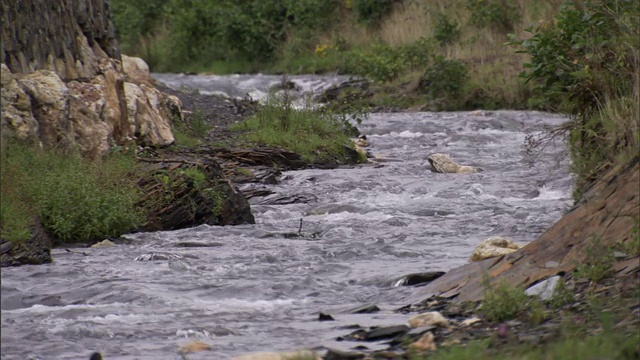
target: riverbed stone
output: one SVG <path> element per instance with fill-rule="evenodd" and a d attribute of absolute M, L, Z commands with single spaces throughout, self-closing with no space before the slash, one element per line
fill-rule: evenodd
<path fill-rule="evenodd" d="M 99 242 L 92 245 L 91 244 L 91 248 L 100 248 L 113 247 L 117 245 L 111 241 L 107 239 L 104 240 Z"/>
<path fill-rule="evenodd" d="M 471 256 L 470 260 L 474 262 L 505 255 L 515 252 L 522 247 L 522 245 L 515 243 L 510 239 L 500 236 L 494 236 L 482 241 L 476 248 Z"/>
<path fill-rule="evenodd" d="M 199 341 L 193 341 L 186 344 L 180 346 L 177 351 L 179 354 L 184 355 L 191 353 L 211 350 L 212 348 L 209 344 Z"/>
<path fill-rule="evenodd" d="M 434 351 L 437 349 L 434 336 L 432 332 L 428 332 L 423 335 L 420 339 L 410 345 L 409 349 L 420 352 L 429 351 Z"/>
<path fill-rule="evenodd" d="M 296 360 L 300 359 L 311 360 L 322 360 L 320 356 L 315 353 L 316 352 L 305 350 L 300 351 L 282 352 L 260 352 L 242 355 L 237 356 L 232 358 L 232 360 Z"/>
<path fill-rule="evenodd" d="M 427 159 L 431 166 L 432 171 L 438 173 L 475 173 L 479 171 L 479 169 L 474 167 L 463 165 L 458 164 L 453 161 L 450 156 L 446 154 L 437 153 L 430 155 Z"/>
<path fill-rule="evenodd" d="M 420 314 L 413 317 L 409 320 L 409 323 L 412 328 L 416 328 L 428 326 L 432 326 L 448 328 L 450 325 L 449 321 L 439 312 L 435 311 Z"/>
<path fill-rule="evenodd" d="M 435 272 L 431 272 L 415 273 L 406 275 L 401 278 L 395 282 L 395 286 L 412 286 L 423 285 L 428 283 L 436 279 L 445 274 L 445 272 L 437 271 L 433 271 Z"/>

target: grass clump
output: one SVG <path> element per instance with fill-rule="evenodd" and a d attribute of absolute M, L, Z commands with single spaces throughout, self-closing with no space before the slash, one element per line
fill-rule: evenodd
<path fill-rule="evenodd" d="M 350 141 L 346 131 L 351 128 L 347 118 L 338 116 L 326 109 L 314 107 L 309 101 L 296 108 L 286 95 L 282 100 L 272 96 L 264 106 L 259 109 L 255 115 L 245 121 L 233 126 L 233 130 L 245 131 L 244 138 L 253 143 L 279 147 L 298 154 L 308 163 L 328 162 L 333 163 L 352 163 L 350 151 Z M 364 161 L 361 157 L 358 161 Z"/>
<path fill-rule="evenodd" d="M 488 321 L 500 322 L 514 319 L 521 315 L 525 312 L 530 309 L 530 297 L 526 295 L 523 289 L 516 287 L 511 287 L 504 283 L 500 283 L 494 286 L 488 284 L 488 280 L 485 280 L 485 295 L 480 307 L 479 312 L 486 317 Z"/>
<path fill-rule="evenodd" d="M 173 119 L 172 124 L 172 130 L 175 140 L 175 145 L 182 146 L 189 148 L 195 148 L 202 143 L 202 139 L 206 137 L 212 126 L 207 121 L 204 115 L 200 112 L 195 112 L 188 115 L 186 122 L 178 119 Z"/>
<path fill-rule="evenodd" d="M 584 262 L 576 267 L 574 274 L 575 277 L 580 278 L 585 278 L 597 283 L 606 278 L 610 273 L 615 260 L 613 253 L 613 249 L 602 244 L 599 238 L 595 237 L 590 241 L 585 248 L 586 258 Z"/>
<path fill-rule="evenodd" d="M 488 341 L 474 342 L 466 346 L 458 346 L 440 349 L 434 353 L 428 355 L 428 360 L 537 360 L 560 359 L 611 359 L 637 359 L 639 338 L 637 334 L 628 335 L 615 331 L 608 331 L 593 335 L 588 335 L 572 333 L 563 336 L 542 347 L 536 347 L 526 344 L 512 345 L 495 349 L 490 348 Z M 412 360 L 426 359 L 427 357 L 415 356 Z"/>
<path fill-rule="evenodd" d="M 29 226 L 37 217 L 45 230 L 62 242 L 87 242 L 120 235 L 134 228 L 141 220 L 141 214 L 136 207 L 139 197 L 135 183 L 127 174 L 133 165 L 133 160 L 125 155 L 113 154 L 103 159 L 95 161 L 86 160 L 77 155 L 62 154 L 33 148 L 23 144 L 2 144 L 2 166 L 1 228 L 2 238 L 12 241 L 24 241 L 30 236 Z"/>

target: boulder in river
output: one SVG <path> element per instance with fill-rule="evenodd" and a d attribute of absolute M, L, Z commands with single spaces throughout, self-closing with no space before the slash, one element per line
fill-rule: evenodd
<path fill-rule="evenodd" d="M 431 166 L 433 172 L 440 173 L 475 173 L 479 171 L 479 169 L 470 166 L 462 165 L 456 163 L 452 160 L 450 156 L 446 154 L 437 153 L 430 155 L 427 159 Z"/>
<path fill-rule="evenodd" d="M 514 243 L 513 241 L 504 237 L 496 236 L 494 237 L 490 237 L 479 244 L 474 251 L 470 259 L 472 261 L 479 261 L 512 253 L 521 248 L 522 245 Z"/>

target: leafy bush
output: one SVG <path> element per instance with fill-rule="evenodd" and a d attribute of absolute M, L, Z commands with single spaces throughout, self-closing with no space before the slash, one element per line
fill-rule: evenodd
<path fill-rule="evenodd" d="M 19 144 L 14 144 L 3 148 L 2 169 L 2 236 L 15 241 L 25 240 L 25 228 L 34 217 L 39 218 L 45 230 L 53 234 L 57 240 L 65 242 L 86 242 L 119 235 L 134 228 L 141 219 L 136 206 L 138 195 L 134 182 L 127 177 L 127 171 L 134 165 L 126 157 L 113 155 L 99 162 L 90 162 L 74 155 L 64 155 L 38 150 Z M 21 215 L 19 219 L 12 216 L 14 212 Z"/>
<path fill-rule="evenodd" d="M 518 8 L 513 0 L 467 0 L 467 8 L 470 12 L 470 17 L 469 21 L 474 25 L 481 28 L 491 28 L 502 31 L 512 31 L 514 28 L 513 21 L 519 18 Z"/>
<path fill-rule="evenodd" d="M 482 314 L 490 321 L 500 322 L 514 319 L 529 309 L 529 304 L 530 300 L 522 288 L 513 288 L 504 283 L 501 283 L 494 287 L 488 284 L 488 280 L 485 280 L 485 293 L 479 311 Z"/>
<path fill-rule="evenodd" d="M 451 44 L 457 41 L 460 37 L 460 27 L 458 23 L 454 20 L 450 20 L 449 17 L 444 14 L 440 14 L 437 19 L 434 23 L 434 37 L 438 42 L 442 46 Z"/>
<path fill-rule="evenodd" d="M 520 52 L 530 55 L 531 59 L 521 76 L 527 81 L 533 83 L 536 96 L 533 101 L 548 104 L 550 109 L 566 112 L 575 116 L 570 128 L 570 147 L 577 179 L 575 195 L 577 199 L 585 188 L 623 154 L 637 152 L 638 138 L 640 88 L 638 88 L 638 75 L 640 60 L 640 8 L 634 0 L 592 0 L 576 6 L 571 1 L 563 5 L 553 26 L 544 23 L 526 30 L 532 35 L 529 39 L 512 41 L 520 48 Z"/>
<path fill-rule="evenodd" d="M 465 64 L 457 60 L 448 60 L 441 56 L 435 56 L 432 62 L 420 80 L 420 89 L 437 109 L 446 109 L 458 107 L 459 100 L 468 78 L 468 72 Z"/>
<path fill-rule="evenodd" d="M 594 282 L 598 282 L 605 278 L 610 274 L 611 268 L 615 261 L 612 249 L 607 247 L 602 244 L 599 238 L 593 237 L 586 247 L 585 250 L 587 256 L 585 262 L 576 267 L 574 275 L 577 278 L 585 278 Z"/>
<path fill-rule="evenodd" d="M 136 55 L 146 46 L 162 50 L 166 58 L 153 58 L 161 70 L 184 70 L 184 64 L 206 65 L 215 61 L 247 60 L 260 61 L 271 59 L 276 49 L 281 46 L 291 28 L 303 29 L 316 28 L 325 24 L 332 14 L 334 9 L 332 1 L 299 0 L 273 1 L 252 0 L 239 2 L 230 0 L 155 0 L 143 3 L 120 0 L 113 0 L 114 19 L 124 48 Z M 145 42 L 144 38 L 153 38 Z"/>
<path fill-rule="evenodd" d="M 352 0 L 351 2 L 354 12 L 355 10 L 358 21 L 370 26 L 378 24 L 392 9 L 394 0 Z"/>
<path fill-rule="evenodd" d="M 405 55 L 401 49 L 392 47 L 385 44 L 376 44 L 366 51 L 356 50 L 349 51 L 343 54 L 345 61 L 340 71 L 346 73 L 365 77 L 378 82 L 385 82 L 394 80 L 407 68 L 407 64 Z"/>

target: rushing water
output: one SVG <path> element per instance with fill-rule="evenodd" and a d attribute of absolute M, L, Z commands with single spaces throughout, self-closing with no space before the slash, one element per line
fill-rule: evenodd
<path fill-rule="evenodd" d="M 132 243 L 111 248 L 81 249 L 88 255 L 53 249 L 54 264 L 2 269 L 2 298 L 1 359 L 85 359 L 94 350 L 103 351 L 108 359 L 177 359 L 177 347 L 193 339 L 211 343 L 213 351 L 188 356 L 192 359 L 226 359 L 239 353 L 310 348 L 323 345 L 347 349 L 357 344 L 333 341 L 348 332 L 337 327 L 353 324 L 368 325 L 388 325 L 406 322 L 406 316 L 390 312 L 403 304 L 417 289 L 393 286 L 397 279 L 409 273 L 449 269 L 466 263 L 475 245 L 490 236 L 504 235 L 523 243 L 531 241 L 558 219 L 570 204 L 571 179 L 567 170 L 564 144 L 549 144 L 538 158 L 529 159 L 522 148 L 527 135 L 566 121 L 562 116 L 535 112 L 498 111 L 482 112 L 374 114 L 359 127 L 369 140 L 371 152 L 386 160 L 377 164 L 330 170 L 307 170 L 284 173 L 280 184 L 268 186 L 277 194 L 251 200 L 257 224 L 229 227 L 202 226 L 176 231 L 128 235 Z M 447 153 L 460 163 L 481 167 L 485 171 L 475 174 L 432 174 L 425 156 L 437 152 Z M 349 309 L 368 303 L 378 304 L 383 311 L 372 315 L 347 314 Z M 308 202 L 278 206 L 277 196 L 298 195 Z M 141 261 L 150 253 L 176 254 L 171 260 Z M 337 322 L 317 322 L 319 311 L 331 313 Z M 211 92 L 221 91 L 213 81 L 193 80 L 198 84 L 207 83 Z M 208 247 L 178 247 L 186 241 L 204 243 Z M 283 233 L 297 233 L 302 219 L 302 237 L 284 237 Z M 340 79 L 330 77 L 323 86 Z M 189 86 L 188 76 L 180 79 Z M 309 83 L 317 79 L 301 77 Z"/>

